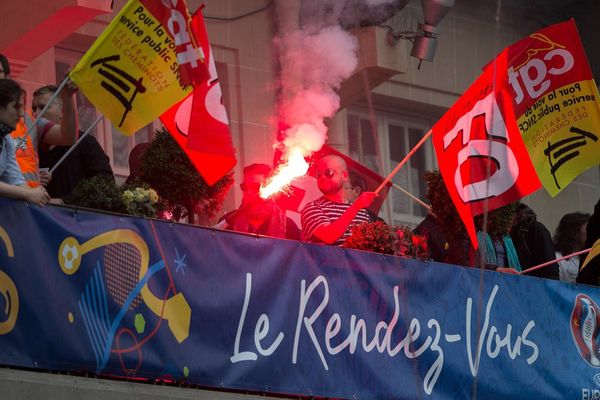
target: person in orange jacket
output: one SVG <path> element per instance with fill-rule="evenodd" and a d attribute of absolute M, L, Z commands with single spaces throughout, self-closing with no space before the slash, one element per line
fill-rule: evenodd
<path fill-rule="evenodd" d="M 10 134 L 15 128 L 20 117 L 20 111 L 22 107 L 20 103 L 22 89 L 15 81 L 8 79 L 0 79 L 0 196 L 24 200 L 39 205 L 44 205 L 50 201 L 50 197 L 44 187 L 31 188 L 26 185 L 22 174 L 18 166 L 15 156 L 15 143 Z"/>
<path fill-rule="evenodd" d="M 28 186 L 37 187 L 41 183 L 46 184 L 51 180 L 48 173 L 40 174 L 39 167 L 38 148 L 41 144 L 45 146 L 56 145 L 71 145 L 77 140 L 78 126 L 73 94 L 77 91 L 76 85 L 69 79 L 60 94 L 63 106 L 63 116 L 60 124 L 56 124 L 42 117 L 37 122 L 35 127 L 30 129 L 35 119 L 29 111 L 25 112 L 21 110 L 22 116 L 11 135 L 16 145 L 16 158 Z M 10 76 L 10 66 L 5 56 L 0 55 L 0 64 L 2 68 L 0 78 L 6 78 Z M 23 107 L 25 102 L 23 90 L 19 104 Z"/>

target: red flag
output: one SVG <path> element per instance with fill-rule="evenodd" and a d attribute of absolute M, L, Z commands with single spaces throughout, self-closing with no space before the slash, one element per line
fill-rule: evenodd
<path fill-rule="evenodd" d="M 537 174 L 547 192 L 554 197 L 582 172 L 600 164 L 600 105 L 598 90 L 573 19 L 546 27 L 533 33 L 507 48 L 507 74 L 510 88 L 502 94 L 509 100 L 513 108 L 510 117 L 515 119 Z"/>
<path fill-rule="evenodd" d="M 152 14 L 159 21 L 161 26 L 153 27 L 153 30 L 163 36 L 166 30 L 170 37 L 165 39 L 164 43 L 148 43 L 148 45 L 153 46 L 156 52 L 162 54 L 166 47 L 174 48 L 177 58 L 177 64 L 179 65 L 180 81 L 183 85 L 189 85 L 202 82 L 209 78 L 209 72 L 205 48 L 199 44 L 190 28 L 191 21 L 185 0 L 155 1 L 157 0 L 139 0 Z M 143 13 L 140 14 L 139 19 L 143 18 Z"/>
<path fill-rule="evenodd" d="M 200 84 L 194 85 L 194 92 L 181 102 L 173 106 L 161 116 L 161 120 L 166 127 L 190 159 L 193 164 L 208 184 L 212 185 L 233 169 L 237 161 L 229 130 L 227 115 L 225 109 L 221 103 L 222 95 L 215 66 L 201 13 L 197 12 L 192 18 L 191 26 L 197 40 L 205 51 L 210 68 L 210 79 Z"/>
<path fill-rule="evenodd" d="M 496 66 L 487 68 L 475 82 L 440 120 L 433 127 L 433 141 L 440 169 L 450 195 L 460 215 L 475 249 L 477 244 L 473 216 L 486 211 L 490 211 L 515 201 L 540 188 L 540 184 L 517 126 L 513 111 L 512 98 L 508 96 L 507 51 L 505 50 L 494 60 Z"/>

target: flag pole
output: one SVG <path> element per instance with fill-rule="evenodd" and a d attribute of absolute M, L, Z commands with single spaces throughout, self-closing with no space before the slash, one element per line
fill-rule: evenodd
<path fill-rule="evenodd" d="M 50 170 L 50 174 L 52 174 L 61 163 L 73 152 L 77 145 L 79 145 L 86 136 L 91 133 L 91 132 L 99 122 L 104 116 L 100 115 L 92 124 L 78 139 L 73 145 L 71 145 L 67 152 L 58 160 Z"/>
<path fill-rule="evenodd" d="M 414 154 L 425 142 L 432 134 L 432 130 L 430 129 L 402 160 L 398 164 L 394 169 L 385 179 L 374 192 L 377 194 L 390 182 L 393 177 L 400 169 Z"/>
<path fill-rule="evenodd" d="M 402 192 L 422 206 L 426 209 L 428 210 L 428 212 L 432 213 L 432 210 L 430 206 L 411 193 L 406 190 L 400 186 L 392 182 L 392 186 L 398 190 Z"/>
<path fill-rule="evenodd" d="M 588 248 L 588 249 L 583 250 L 552 260 L 543 263 L 519 272 L 520 275 L 529 273 L 547 266 L 572 257 L 579 255 L 585 254 L 590 252 L 592 248 Z"/>
<path fill-rule="evenodd" d="M 20 143 L 24 143 L 31 132 L 35 127 L 37 123 L 41 118 L 50 106 L 55 99 L 56 99 L 67 83 L 69 78 L 68 74 L 63 80 L 56 90 L 52 95 L 46 104 L 40 112 L 36 117 L 31 126 L 29 126 L 26 132 L 22 137 L 18 139 Z"/>

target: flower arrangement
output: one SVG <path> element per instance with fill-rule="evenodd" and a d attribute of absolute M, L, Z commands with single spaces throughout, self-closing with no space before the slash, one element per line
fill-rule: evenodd
<path fill-rule="evenodd" d="M 409 257 L 424 260 L 429 259 L 429 251 L 426 237 L 421 235 L 415 234 L 406 226 L 395 228 L 396 244 L 396 255 L 405 257 Z"/>
<path fill-rule="evenodd" d="M 344 243 L 344 247 L 381 253 L 386 254 L 395 254 L 396 250 L 395 244 L 396 240 L 394 233 L 385 222 L 379 221 L 368 223 L 363 223 L 352 228 L 351 235 Z"/>
<path fill-rule="evenodd" d="M 89 179 L 82 180 L 76 187 L 71 195 L 67 196 L 64 200 L 66 204 L 88 208 L 120 213 L 125 213 L 136 216 L 156 218 L 158 213 L 164 208 L 156 191 L 145 184 L 126 184 L 122 186 L 117 185 L 114 180 L 103 176 L 96 176 Z"/>
<path fill-rule="evenodd" d="M 429 254 L 426 237 L 414 234 L 407 226 L 392 228 L 382 221 L 369 222 L 354 227 L 350 236 L 344 244 L 344 247 L 406 257 L 416 258 L 424 260 L 429 258 Z"/>
<path fill-rule="evenodd" d="M 143 216 L 155 218 L 157 215 L 157 206 L 159 199 L 157 193 L 152 188 L 136 187 L 132 189 L 124 190 L 121 197 L 128 214 L 138 216 Z"/>

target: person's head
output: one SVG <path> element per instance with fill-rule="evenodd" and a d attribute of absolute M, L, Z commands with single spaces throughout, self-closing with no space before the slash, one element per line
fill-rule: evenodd
<path fill-rule="evenodd" d="M 21 111 L 22 107 L 20 100 L 22 96 L 23 90 L 18 83 L 10 79 L 0 79 L 0 121 L 14 130 L 21 116 Z"/>
<path fill-rule="evenodd" d="M 344 193 L 344 184 L 348 179 L 348 173 L 346 163 L 341 157 L 334 155 L 327 155 L 318 161 L 315 169 L 318 187 L 325 196 L 332 196 L 342 194 L 345 200 L 346 197 Z"/>
<path fill-rule="evenodd" d="M 349 179 L 344 185 L 346 199 L 352 203 L 356 200 L 361 193 L 367 191 L 367 184 L 365 179 L 359 174 L 353 171 L 348 171 L 348 175 Z"/>
<path fill-rule="evenodd" d="M 537 221 L 537 216 L 535 212 L 527 205 L 518 201 L 513 221 L 512 228 L 514 230 L 525 229 Z"/>
<path fill-rule="evenodd" d="M 590 218 L 590 214 L 578 212 L 565 214 L 561 219 L 554 235 L 554 239 L 555 249 L 563 255 L 567 255 L 583 249 L 586 241 L 586 230 L 587 224 Z"/>
<path fill-rule="evenodd" d="M 53 85 L 47 85 L 37 89 L 33 94 L 32 109 L 36 117 L 48 103 L 53 94 L 58 90 L 57 86 Z M 59 96 L 52 101 L 50 106 L 43 115 L 43 117 L 60 125 L 62 118 L 62 101 Z"/>
<path fill-rule="evenodd" d="M 0 54 L 0 79 L 8 79 L 10 76 L 11 71 L 10 70 L 10 65 L 6 56 Z"/>
<path fill-rule="evenodd" d="M 516 213 L 519 203 L 515 202 L 493 210 L 487 213 L 486 219 L 483 214 L 481 214 L 474 217 L 475 226 L 477 230 L 483 231 L 484 229 L 483 223 L 485 218 L 487 223 L 485 230 L 494 240 L 501 240 L 505 235 L 509 234 L 516 218 Z"/>
<path fill-rule="evenodd" d="M 243 194 L 242 203 L 247 203 L 259 199 L 259 192 L 261 184 L 263 184 L 265 180 L 272 172 L 272 168 L 266 164 L 255 163 L 247 166 L 243 169 L 243 180 L 240 186 Z"/>

